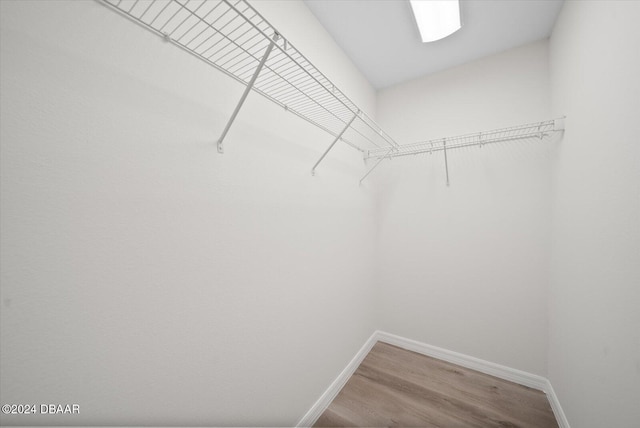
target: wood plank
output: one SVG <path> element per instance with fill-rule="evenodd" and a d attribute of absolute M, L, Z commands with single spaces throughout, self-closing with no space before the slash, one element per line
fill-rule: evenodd
<path fill-rule="evenodd" d="M 368 354 L 337 396 L 313 426 L 405 426 L 444 427 L 557 428 L 558 426 L 545 394 L 540 391 L 440 360 L 384 343 L 378 342 Z"/>

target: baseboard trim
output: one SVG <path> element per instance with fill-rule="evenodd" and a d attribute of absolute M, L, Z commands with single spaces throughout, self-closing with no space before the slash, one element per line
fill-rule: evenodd
<path fill-rule="evenodd" d="M 456 352 L 430 345 L 382 331 L 377 331 L 373 334 L 376 340 L 393 345 L 415 352 L 449 362 L 512 382 L 542 391 L 546 394 L 557 421 L 560 428 L 571 428 L 558 399 L 549 380 L 541 376 L 487 361 Z"/>
<path fill-rule="evenodd" d="M 560 428 L 570 428 L 568 420 L 561 406 L 558 398 L 549 380 L 547 380 L 547 384 L 545 390 L 548 399 L 557 421 Z"/>
<path fill-rule="evenodd" d="M 427 344 L 385 332 L 378 331 L 376 336 L 377 340 L 425 355 L 449 362 L 474 370 L 516 383 L 536 389 L 544 391 L 548 380 L 540 376 L 498 364 Z"/>
<path fill-rule="evenodd" d="M 355 371 L 377 341 L 376 336 L 376 332 L 374 332 L 352 359 L 345 368 L 331 384 L 328 388 L 314 404 L 311 408 L 300 420 L 296 426 L 299 427 L 311 427 L 316 421 L 337 395 Z"/>
<path fill-rule="evenodd" d="M 452 363 L 506 380 L 545 392 L 560 428 L 570 428 L 569 424 L 558 399 L 549 380 L 544 377 L 477 358 L 420 342 L 379 330 L 374 332 L 346 367 L 298 423 L 296 427 L 305 427 L 312 426 L 337 395 L 377 341 L 397 346 L 401 348 Z"/>

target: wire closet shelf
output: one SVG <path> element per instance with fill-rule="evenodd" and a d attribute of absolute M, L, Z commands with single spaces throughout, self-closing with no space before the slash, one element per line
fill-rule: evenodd
<path fill-rule="evenodd" d="M 374 149 L 367 152 L 364 158 L 371 159 L 390 158 L 404 156 L 415 155 L 440 151 L 457 149 L 466 147 L 479 146 L 503 142 L 523 140 L 529 140 L 533 141 L 542 140 L 564 130 L 564 118 L 559 118 L 538 122 L 510 127 L 462 135 L 453 137 L 441 138 L 407 144 L 402 144 L 392 151 L 385 149 Z"/>
<path fill-rule="evenodd" d="M 245 0 L 97 0 L 173 44 L 245 85 L 245 91 L 218 141 L 218 152 L 223 152 L 222 143 L 249 92 L 253 90 L 290 112 L 322 129 L 335 138 L 312 168 L 312 173 L 337 142 L 341 141 L 362 152 L 365 160 L 375 160 L 360 181 L 361 182 L 375 170 L 384 159 L 443 151 L 448 180 L 447 152 L 452 149 L 518 140 L 542 140 L 564 129 L 564 118 L 459 136 L 399 145 L 371 118 L 360 109 Z"/>
<path fill-rule="evenodd" d="M 334 144 L 340 140 L 365 154 L 370 150 L 397 147 L 397 143 L 381 129 L 379 125 L 360 109 L 267 21 L 245 0 L 99 0 L 137 23 L 259 93 L 288 111 L 313 124 L 334 136 Z M 246 92 L 221 138 L 222 140 L 246 96 Z"/>
<path fill-rule="evenodd" d="M 365 159 L 377 159 L 374 164 L 361 179 L 360 183 L 379 166 L 383 160 L 403 156 L 415 155 L 440 151 L 444 152 L 444 158 L 447 186 L 449 186 L 449 173 L 447 152 L 454 149 L 476 146 L 481 147 L 488 144 L 526 140 L 533 141 L 540 141 L 564 131 L 564 117 L 522 125 L 463 135 L 452 137 L 442 138 L 401 145 L 388 150 L 376 149 L 368 151 L 365 155 Z"/>

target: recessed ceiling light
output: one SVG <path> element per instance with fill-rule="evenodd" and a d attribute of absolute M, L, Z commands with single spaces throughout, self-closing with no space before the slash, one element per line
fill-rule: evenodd
<path fill-rule="evenodd" d="M 459 0 L 409 0 L 421 35 L 422 42 L 430 42 L 438 40 L 448 36 L 461 28 Z"/>

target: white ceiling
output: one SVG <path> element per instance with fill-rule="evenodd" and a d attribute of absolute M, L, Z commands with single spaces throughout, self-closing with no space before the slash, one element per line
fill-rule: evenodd
<path fill-rule="evenodd" d="M 380 89 L 512 48 L 549 37 L 564 0 L 460 0 L 463 26 L 460 30 L 444 39 L 429 43 L 422 43 L 408 0 L 303 0 L 317 18 L 375 88 Z"/>

